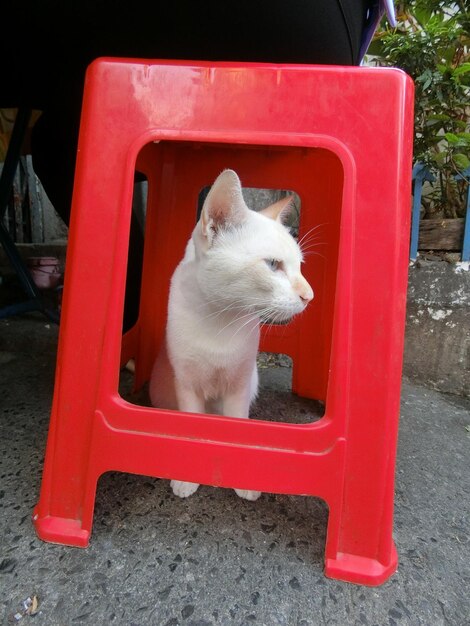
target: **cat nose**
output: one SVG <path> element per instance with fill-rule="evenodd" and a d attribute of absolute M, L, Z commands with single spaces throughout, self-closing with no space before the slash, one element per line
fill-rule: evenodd
<path fill-rule="evenodd" d="M 308 304 L 314 297 L 314 294 L 312 289 L 310 288 L 308 292 L 307 291 L 303 293 L 299 294 L 299 296 L 301 300 L 304 304 Z"/>
<path fill-rule="evenodd" d="M 312 289 L 305 279 L 304 278 L 303 282 L 299 285 L 298 291 L 298 294 L 301 300 L 304 304 L 308 304 L 314 297 L 314 293 Z"/>

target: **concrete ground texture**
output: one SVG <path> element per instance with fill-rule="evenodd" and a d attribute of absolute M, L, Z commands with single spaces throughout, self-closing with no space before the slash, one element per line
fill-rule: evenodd
<path fill-rule="evenodd" d="M 396 483 L 395 538 L 399 556 L 399 570 L 382 587 L 370 588 L 327 579 L 322 572 L 328 509 L 319 499 L 307 497 L 265 494 L 256 502 L 241 501 L 232 490 L 203 487 L 186 501 L 173 496 L 166 480 L 114 473 L 103 476 L 98 485 L 93 532 L 89 549 L 79 549 L 44 543 L 35 534 L 30 515 L 38 498 L 52 396 L 58 329 L 38 313 L 0 321 L 0 540 L 0 624 L 61 626 L 114 624 L 125 626 L 207 626 L 211 625 L 360 626 L 470 626 L 470 401 L 403 381 Z M 290 364 L 267 358 L 261 364 L 262 392 L 254 409 L 255 417 L 261 418 L 275 405 L 283 420 L 289 421 L 294 414 L 308 418 L 319 409 L 314 403 L 295 398 L 290 392 Z"/>

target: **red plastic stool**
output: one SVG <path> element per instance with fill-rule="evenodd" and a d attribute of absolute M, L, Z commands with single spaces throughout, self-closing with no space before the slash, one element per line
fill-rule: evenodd
<path fill-rule="evenodd" d="M 413 109 L 413 84 L 405 74 L 393 69 L 198 63 L 102 59 L 91 64 L 86 81 L 70 233 L 54 399 L 41 494 L 33 519 L 41 539 L 76 546 L 89 544 L 97 480 L 106 471 L 120 471 L 226 487 L 322 497 L 330 506 L 326 550 L 326 575 L 370 586 L 384 582 L 396 569 L 397 558 L 392 536 L 395 457 L 399 407 L 407 280 Z M 307 426 L 182 413 L 132 405 L 118 396 L 119 365 L 133 355 L 136 359 L 136 385 L 146 380 L 164 333 L 168 281 L 195 223 L 198 194 L 227 166 L 236 170 L 245 186 L 295 190 L 302 199 L 300 236 L 321 224 L 322 256 L 309 256 L 304 272 L 317 297 L 295 324 L 263 338 L 262 349 L 290 354 L 294 362 L 293 389 L 301 395 L 326 400 L 326 416 Z M 134 170 L 145 172 L 149 185 L 140 318 L 122 342 L 121 332 Z"/>

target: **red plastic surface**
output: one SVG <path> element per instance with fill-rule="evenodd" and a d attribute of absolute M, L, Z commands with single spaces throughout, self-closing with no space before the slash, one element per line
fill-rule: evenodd
<path fill-rule="evenodd" d="M 241 489 L 318 496 L 328 502 L 329 514 L 325 559 L 327 576 L 372 586 L 383 582 L 396 570 L 397 558 L 392 536 L 395 458 L 399 407 L 407 280 L 413 108 L 413 84 L 405 74 L 395 69 L 196 63 L 102 59 L 91 64 L 86 81 L 73 202 L 54 398 L 41 493 L 34 517 L 38 535 L 48 541 L 86 547 L 91 532 L 97 480 L 103 472 L 114 470 Z M 131 405 L 118 396 L 119 363 L 135 356 L 137 386 L 147 379 L 164 332 L 169 279 L 195 223 L 198 194 L 227 166 L 236 170 L 245 186 L 296 190 L 302 199 L 300 236 L 321 223 L 322 256 L 308 256 L 304 272 L 317 297 L 295 324 L 263 337 L 262 349 L 290 354 L 294 361 L 293 387 L 298 394 L 326 400 L 326 415 L 311 425 L 295 425 L 181 413 Z M 148 176 L 149 188 L 140 316 L 137 324 L 122 340 L 121 331 L 134 170 L 136 166 Z"/>

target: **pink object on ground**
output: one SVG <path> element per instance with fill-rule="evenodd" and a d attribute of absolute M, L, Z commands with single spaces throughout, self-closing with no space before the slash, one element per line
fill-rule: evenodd
<path fill-rule="evenodd" d="M 55 257 L 29 257 L 27 260 L 27 264 L 34 282 L 39 289 L 51 289 L 57 287 L 62 277 L 59 265 L 59 259 Z"/>

